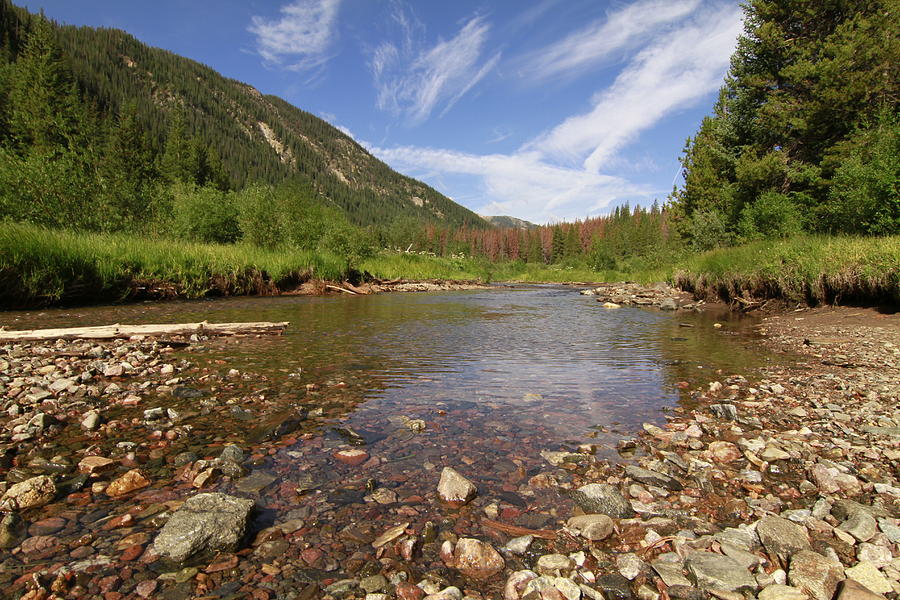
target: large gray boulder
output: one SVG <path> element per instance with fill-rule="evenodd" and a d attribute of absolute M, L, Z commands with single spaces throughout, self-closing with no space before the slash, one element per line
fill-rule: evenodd
<path fill-rule="evenodd" d="M 158 535 L 154 543 L 156 553 L 180 563 L 185 561 L 191 557 L 209 552 L 221 551 L 228 552 L 236 549 L 244 535 L 247 521 L 254 504 L 253 500 L 239 498 L 220 493 L 201 493 L 190 498 L 173 514 Z"/>

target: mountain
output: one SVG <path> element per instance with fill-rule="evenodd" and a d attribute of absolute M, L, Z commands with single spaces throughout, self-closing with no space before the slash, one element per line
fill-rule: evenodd
<path fill-rule="evenodd" d="M 53 29 L 64 60 L 84 98 L 96 108 L 101 122 L 113 123 L 125 106 L 134 105 L 137 118 L 158 154 L 162 151 L 167 133 L 176 114 L 183 120 L 185 132 L 207 144 L 218 156 L 233 187 L 240 188 L 253 181 L 274 184 L 293 178 L 311 186 L 324 200 L 344 210 L 353 223 L 387 225 L 401 218 L 458 226 L 490 227 L 477 215 L 421 182 L 396 172 L 348 136 L 325 121 L 275 96 L 265 95 L 247 84 L 225 77 L 203 64 L 161 49 L 148 46 L 122 30 L 54 25 Z M 14 60 L 38 17 L 6 0 L 0 0 L 0 64 Z"/>
<path fill-rule="evenodd" d="M 483 215 L 480 217 L 492 225 L 499 228 L 511 228 L 527 230 L 539 228 L 539 226 L 531 222 L 514 217 L 508 216 L 485 216 Z"/>

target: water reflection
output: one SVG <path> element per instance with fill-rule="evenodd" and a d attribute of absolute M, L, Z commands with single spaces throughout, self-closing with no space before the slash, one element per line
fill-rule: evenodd
<path fill-rule="evenodd" d="M 266 376 L 265 386 L 254 380 L 224 391 L 236 396 L 261 392 L 288 405 L 324 405 L 328 420 L 367 430 L 396 430 L 388 418 L 417 415 L 432 419 L 440 412 L 454 411 L 465 427 L 447 423 L 430 435 L 430 443 L 438 445 L 457 435 L 476 443 L 508 430 L 519 431 L 522 442 L 552 448 L 589 440 L 612 447 L 618 435 L 635 431 L 643 421 L 660 422 L 661 412 L 679 401 L 678 380 L 713 377 L 716 370 L 732 371 L 756 364 L 763 358 L 742 347 L 744 337 L 727 334 L 741 328 L 733 322 L 721 330 L 712 329 L 712 317 L 634 309 L 604 310 L 590 297 L 578 296 L 571 287 L 531 286 L 450 293 L 397 294 L 363 297 L 312 297 L 244 298 L 3 314 L 3 322 L 15 328 L 149 322 L 284 320 L 292 322 L 284 337 L 208 341 L 209 352 L 190 355 L 206 369 L 223 372 L 233 368 Z M 235 421 L 228 439 L 239 438 L 248 427 Z M 307 393 L 306 384 L 323 385 L 323 391 Z M 541 439 L 526 434 L 541 431 Z M 598 428 L 611 432 L 597 435 Z"/>

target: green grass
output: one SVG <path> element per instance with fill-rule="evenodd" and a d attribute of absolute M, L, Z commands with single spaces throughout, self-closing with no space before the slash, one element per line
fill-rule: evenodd
<path fill-rule="evenodd" d="M 348 276 L 344 257 L 293 249 L 267 250 L 248 245 L 217 245 L 144 238 L 122 234 L 92 234 L 47 229 L 26 224 L 0 223 L 0 308 L 27 307 L 63 303 L 76 304 L 144 298 L 175 297 L 195 298 L 211 295 L 270 294 L 289 289 L 307 280 L 343 280 Z M 810 303 L 900 303 L 900 236 L 877 238 L 835 237 L 805 237 L 748 244 L 660 262 L 634 258 L 624 263 L 623 271 L 595 272 L 575 260 L 557 265 L 529 264 L 519 261 L 494 264 L 482 259 L 436 257 L 385 251 L 363 261 L 357 268 L 381 279 L 442 280 L 545 283 L 595 282 L 628 280 L 646 283 L 667 280 L 706 299 L 771 298 Z"/>
<path fill-rule="evenodd" d="M 0 223 L 0 307 L 45 305 L 61 302 L 79 303 L 126 299 L 144 294 L 148 286 L 161 291 L 148 295 L 196 298 L 211 294 L 249 294 L 274 293 L 278 288 L 313 278 L 339 280 L 345 275 L 345 260 L 330 255 L 295 250 L 271 251 L 244 245 L 216 245 L 143 238 L 124 234 L 97 234 L 52 230 L 26 224 Z"/>
<path fill-rule="evenodd" d="M 900 236 L 874 238 L 810 236 L 782 240 L 759 242 L 737 247 L 715 250 L 691 257 L 678 264 L 672 278 L 675 284 L 701 297 L 729 300 L 739 297 L 761 299 L 773 298 L 810 304 L 851 302 L 900 304 Z"/>

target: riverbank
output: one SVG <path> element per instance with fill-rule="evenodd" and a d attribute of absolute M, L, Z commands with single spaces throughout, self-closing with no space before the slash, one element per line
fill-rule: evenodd
<path fill-rule="evenodd" d="M 759 323 L 760 345 L 794 358 L 760 371 L 720 374 L 716 382 L 684 380 L 682 401 L 662 427 L 651 425 L 619 444 L 619 460 L 600 459 L 591 445 L 545 448 L 540 468 L 512 466 L 497 490 L 470 492 L 464 478 L 479 479 L 463 452 L 412 461 L 408 478 L 378 482 L 379 460 L 363 438 L 348 429 L 337 446 L 320 446 L 330 404 L 342 391 L 342 381 L 312 381 L 291 408 L 264 390 L 275 383 L 228 367 L 227 350 L 200 336 L 193 339 L 11 344 L 0 347 L 4 419 L 0 439 L 4 515 L 0 531 L 0 583 L 9 595 L 123 598 L 275 597 L 389 598 L 446 599 L 473 598 L 611 598 L 647 600 L 721 598 L 830 599 L 838 588 L 842 600 L 870 598 L 841 580 L 848 576 L 889 597 L 900 591 L 900 487 L 897 400 L 900 395 L 900 329 L 898 317 L 868 309 L 824 308 L 771 315 Z M 250 500 L 257 506 L 242 538 L 243 523 L 214 522 L 228 542 L 216 549 L 159 542 L 165 522 L 188 517 L 182 502 L 207 491 Z M 320 490 L 303 461 L 324 451 L 346 478 L 347 489 Z M 251 442 L 235 445 L 222 428 L 252 414 Z M 440 412 L 424 420 L 411 419 L 397 425 L 412 437 L 442 426 Z M 276 452 L 294 455 L 291 473 L 273 473 L 266 464 Z M 438 489 L 444 466 L 463 476 Z M 178 565 L 178 547 L 192 547 L 199 553 Z M 218 498 L 212 516 L 237 502 Z M 214 346 L 219 363 L 204 358 Z M 260 343 L 235 337 L 231 343 Z"/>
<path fill-rule="evenodd" d="M 412 253 L 383 252 L 352 264 L 347 258 L 326 253 L 291 249 L 265 250 L 254 246 L 202 244 L 115 234 L 77 233 L 12 223 L 0 224 L 0 308 L 23 308 L 217 296 L 339 293 L 344 281 L 364 285 L 371 290 L 406 289 L 395 282 L 433 284 L 438 289 L 461 289 L 490 282 L 557 283 L 633 281 L 645 284 L 666 281 L 704 301 L 723 301 L 733 304 L 760 303 L 770 299 L 796 304 L 856 303 L 866 305 L 900 305 L 900 236 L 881 238 L 805 237 L 716 250 L 697 255 L 673 257 L 666 264 L 634 264 L 631 271 L 594 271 L 577 264 L 543 265 L 519 261 L 492 263 L 482 259 L 437 257 Z"/>

